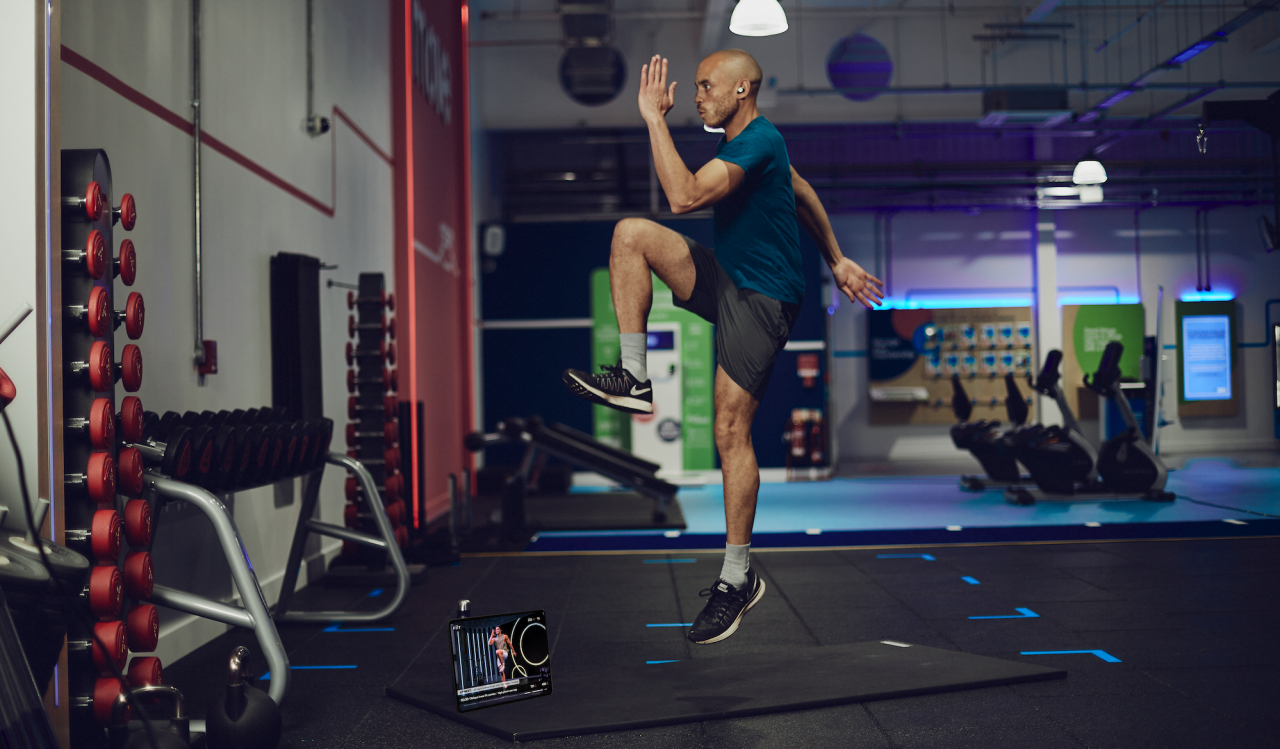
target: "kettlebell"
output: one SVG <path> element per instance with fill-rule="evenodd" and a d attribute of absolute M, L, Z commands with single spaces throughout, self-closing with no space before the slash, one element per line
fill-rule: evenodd
<path fill-rule="evenodd" d="M 206 741 L 209 749 L 271 749 L 279 744 L 282 734 L 282 718 L 278 706 L 266 693 L 248 684 L 246 679 L 249 650 L 241 645 L 232 651 L 229 664 L 228 683 L 225 695 L 216 699 L 209 705 L 206 715 Z"/>
<path fill-rule="evenodd" d="M 109 747 L 128 749 L 190 749 L 189 723 L 182 694 L 177 688 L 170 685 L 147 685 L 129 690 L 135 698 L 152 697 L 169 697 L 173 704 L 172 716 L 167 726 L 160 725 L 158 721 L 151 719 L 151 737 L 145 727 L 129 732 L 128 725 L 129 711 L 126 696 L 122 690 L 113 706 L 111 726 L 108 733 Z"/>

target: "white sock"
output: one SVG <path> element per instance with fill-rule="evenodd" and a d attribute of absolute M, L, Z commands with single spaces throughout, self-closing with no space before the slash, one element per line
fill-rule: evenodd
<path fill-rule="evenodd" d="M 720 578 L 736 588 L 740 588 L 746 584 L 749 567 L 749 559 L 750 543 L 742 545 L 726 544 L 726 551 Z"/>
<path fill-rule="evenodd" d="M 621 333 L 620 337 L 622 366 L 629 372 L 641 383 L 648 381 L 647 370 L 647 333 Z"/>

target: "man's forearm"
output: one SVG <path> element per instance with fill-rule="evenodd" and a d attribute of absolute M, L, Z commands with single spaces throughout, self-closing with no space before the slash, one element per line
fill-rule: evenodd
<path fill-rule="evenodd" d="M 829 266 L 833 266 L 843 258 L 828 217 L 816 193 L 807 182 L 801 181 L 794 183 L 797 217 L 801 225 L 811 237 L 820 250 Z"/>
<path fill-rule="evenodd" d="M 695 203 L 696 197 L 693 192 L 697 182 L 694 175 L 686 166 L 676 149 L 664 119 L 647 122 L 656 173 L 674 213 L 682 213 Z"/>

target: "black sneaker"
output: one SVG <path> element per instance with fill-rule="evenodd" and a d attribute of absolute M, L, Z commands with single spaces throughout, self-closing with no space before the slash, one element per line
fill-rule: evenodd
<path fill-rule="evenodd" d="M 746 612 L 762 598 L 767 586 L 754 570 L 748 569 L 746 582 L 742 588 L 737 588 L 720 579 L 710 588 L 700 592 L 701 596 L 710 596 L 710 600 L 696 619 L 688 635 L 689 640 L 698 644 L 709 644 L 725 639 L 734 633 Z"/>
<path fill-rule="evenodd" d="M 565 370 L 562 376 L 565 383 L 574 394 L 589 401 L 614 408 L 623 412 L 649 414 L 653 413 L 651 380 L 641 383 L 619 363 L 615 366 L 603 365 L 604 374 L 596 375 L 573 369 Z"/>

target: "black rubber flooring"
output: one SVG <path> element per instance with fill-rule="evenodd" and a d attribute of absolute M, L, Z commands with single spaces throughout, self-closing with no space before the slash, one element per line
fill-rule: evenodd
<path fill-rule="evenodd" d="M 539 608 L 548 611 L 555 672 L 596 669 L 607 680 L 613 667 L 649 661 L 729 657 L 745 659 L 778 649 L 888 639 L 1052 666 L 1070 672 L 1066 679 L 760 716 L 534 742 L 540 747 L 743 747 L 849 746 L 870 747 L 1276 747 L 1275 711 L 1280 702 L 1280 538 L 766 552 L 752 555 L 770 590 L 732 638 L 711 647 L 687 644 L 683 628 L 645 625 L 692 621 L 703 601 L 698 595 L 720 571 L 718 554 L 531 556 L 465 558 L 460 568 L 432 569 L 401 611 L 378 632 L 325 631 L 326 626 L 281 625 L 280 633 L 293 666 L 355 665 L 355 669 L 296 670 L 284 709 L 286 747 L 501 747 L 510 743 L 384 696 L 384 688 L 409 672 L 448 658 L 445 625 L 460 598 L 470 598 L 475 615 Z M 165 669 L 166 680 L 182 689 L 195 718 L 223 684 L 227 656 L 235 643 L 257 649 L 251 634 L 235 630 Z M 298 608 L 376 606 L 368 591 L 311 587 L 296 597 Z M 1115 663 L 1093 654 L 1021 655 L 1031 651 L 1101 651 Z"/>

